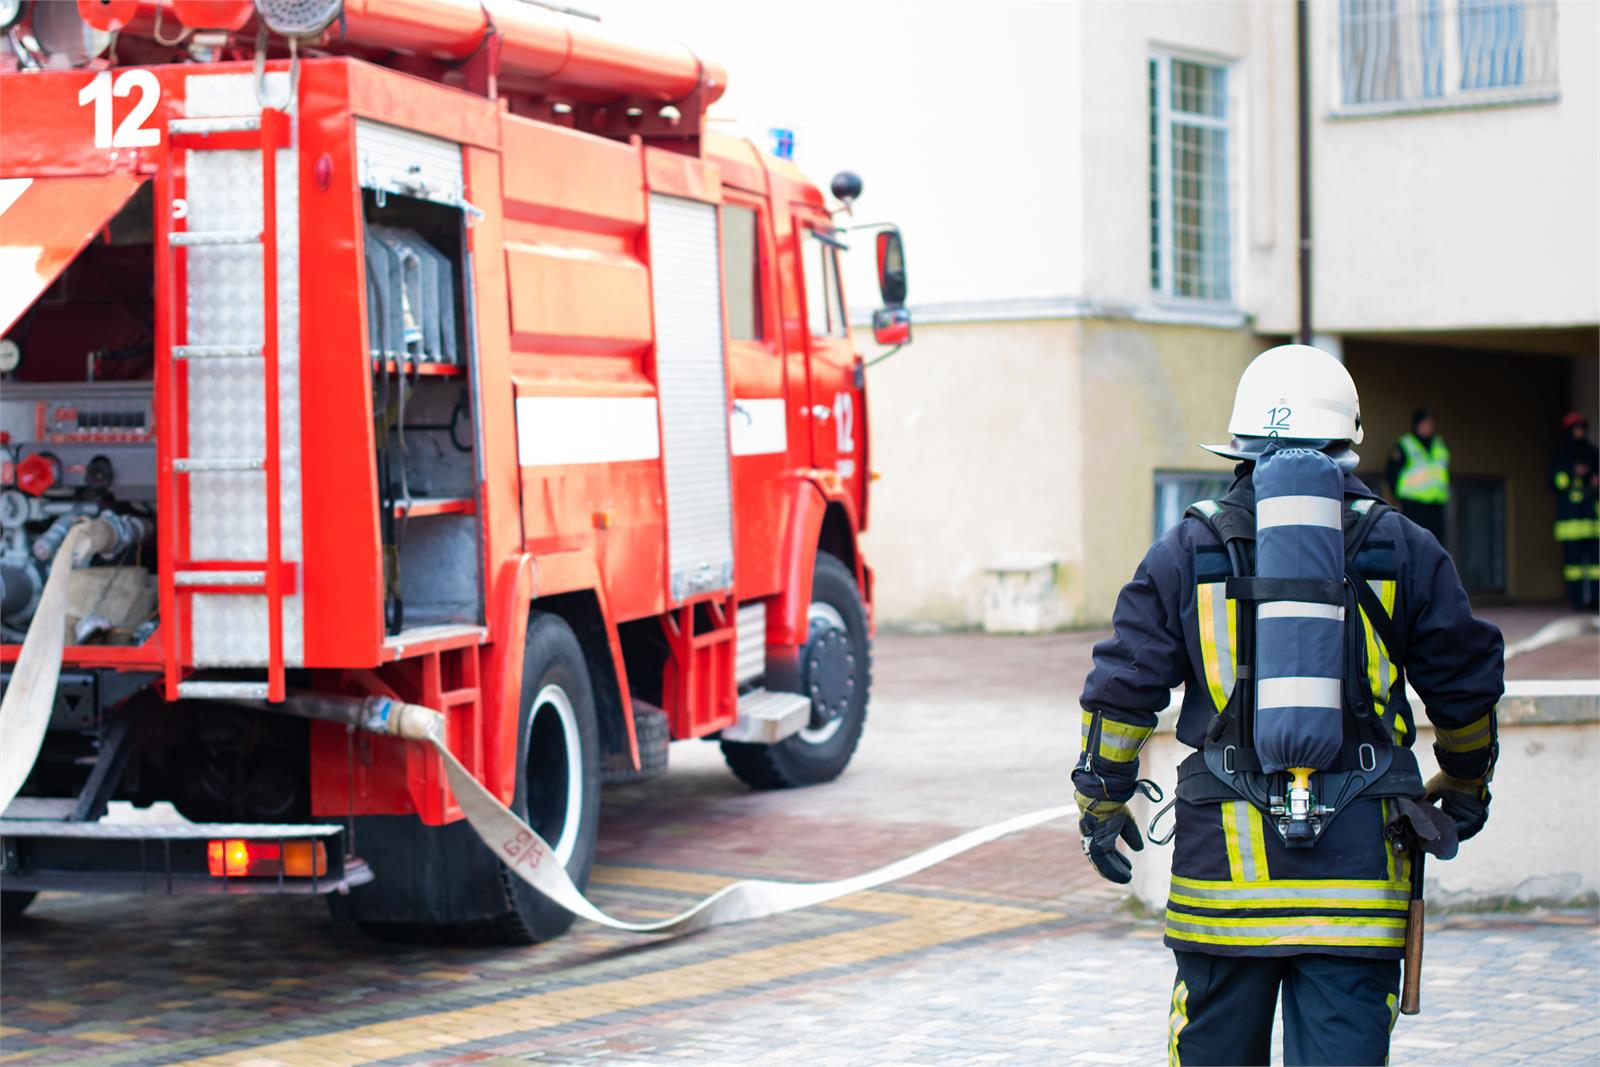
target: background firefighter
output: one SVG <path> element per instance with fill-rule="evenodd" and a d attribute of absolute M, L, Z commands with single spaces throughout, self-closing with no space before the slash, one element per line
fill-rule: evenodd
<path fill-rule="evenodd" d="M 1260 810 L 1243 800 L 1201 805 L 1179 801 L 1165 940 L 1178 960 L 1168 1030 L 1172 1063 L 1266 1063 L 1278 990 L 1283 989 L 1286 1063 L 1383 1063 L 1396 1013 L 1411 862 L 1384 845 L 1389 801 L 1360 796 L 1332 823 L 1314 848 L 1290 850 L 1265 824 Z M 1188 516 L 1154 544 L 1119 597 L 1112 637 L 1098 645 L 1082 696 L 1083 750 L 1074 771 L 1085 853 L 1103 877 L 1122 884 L 1131 880 L 1131 861 L 1116 849 L 1119 838 L 1137 851 L 1143 843 L 1124 806 L 1138 786 L 1138 754 L 1175 687 L 1185 686 L 1177 739 L 1199 750 L 1235 687 L 1236 602 L 1224 596 L 1227 558 L 1208 524 Z M 1404 697 L 1407 676 L 1426 703 L 1442 773 L 1426 784 L 1464 840 L 1484 826 L 1498 741 L 1494 707 L 1503 692 L 1502 639 L 1496 627 L 1474 618 L 1455 568 L 1435 538 L 1401 515 L 1390 511 L 1377 521 L 1354 560 L 1392 618 L 1398 648 L 1390 648 L 1364 610 L 1360 684 L 1370 689 L 1375 709 L 1391 712 L 1395 747 L 1409 749 L 1415 738 L 1414 716 Z M 1233 442 L 1211 450 L 1241 461 L 1225 502 L 1254 510 L 1254 457 L 1275 441 L 1321 449 L 1343 467 L 1346 510 L 1361 511 L 1375 495 L 1351 474 L 1361 431 L 1355 384 L 1335 358 L 1306 346 L 1284 346 L 1260 355 L 1241 376 L 1230 426 Z M 1264 413 L 1286 407 L 1298 414 L 1279 439 L 1261 436 Z"/>
<path fill-rule="evenodd" d="M 1451 453 L 1437 429 L 1433 415 L 1426 409 L 1419 408 L 1412 414 L 1410 431 L 1402 435 L 1390 452 L 1385 472 L 1391 491 L 1403 514 L 1434 535 L 1441 545 L 1449 548 L 1448 517 Z"/>
<path fill-rule="evenodd" d="M 1555 537 L 1562 550 L 1563 580 L 1567 597 L 1573 611 L 1593 611 L 1600 607 L 1600 488 L 1600 451 L 1588 438 L 1588 422 L 1579 412 L 1571 412 L 1562 419 L 1562 443 L 1550 465 L 1549 484 L 1556 497 Z"/>

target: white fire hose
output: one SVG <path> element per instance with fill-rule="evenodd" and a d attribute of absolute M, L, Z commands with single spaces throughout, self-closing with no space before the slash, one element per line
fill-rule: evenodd
<path fill-rule="evenodd" d="M 750 879 L 730 884 L 676 916 L 654 922 L 631 922 L 611 917 L 595 906 L 572 881 L 550 845 L 469 773 L 444 744 L 444 716 L 430 708 L 380 697 L 362 699 L 319 696 L 300 701 L 299 713 L 346 722 L 375 733 L 399 737 L 431 746 L 439 755 L 458 804 L 480 839 L 516 874 L 543 895 L 575 915 L 614 929 L 649 934 L 680 935 L 718 925 L 755 919 L 818 904 L 905 878 L 993 840 L 1078 813 L 1075 805 L 1046 808 L 981 827 L 864 874 L 838 881 L 805 883 Z M 89 523 L 75 525 L 58 551 L 0 709 L 0 814 L 12 802 L 37 760 L 50 718 L 64 650 L 67 574 L 92 548 Z"/>
<path fill-rule="evenodd" d="M 72 526 L 58 549 L 0 707 L 0 814 L 10 805 L 34 766 L 46 733 L 54 701 L 64 650 L 68 575 L 75 565 L 89 554 L 90 524 L 79 522 Z"/>
<path fill-rule="evenodd" d="M 471 775 L 442 743 L 443 717 L 431 708 L 371 697 L 364 704 L 372 712 L 363 726 L 431 745 L 439 753 L 458 804 L 480 838 L 517 875 L 549 899 L 574 914 L 613 929 L 649 934 L 680 935 L 718 925 L 755 919 L 826 902 L 902 879 L 991 841 L 1078 812 L 1076 805 L 1043 809 L 981 827 L 864 874 L 832 882 L 803 883 L 750 879 L 730 884 L 674 917 L 651 922 L 630 922 L 607 915 L 590 902 L 568 876 L 549 844 Z"/>

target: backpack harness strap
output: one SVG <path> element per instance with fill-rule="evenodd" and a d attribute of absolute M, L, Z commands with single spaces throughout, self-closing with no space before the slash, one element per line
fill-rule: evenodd
<path fill-rule="evenodd" d="M 1398 704 L 1391 699 L 1382 717 L 1376 714 L 1361 658 L 1365 645 L 1360 618 L 1363 612 L 1397 665 L 1403 663 L 1403 650 L 1393 620 L 1355 564 L 1356 554 L 1390 506 L 1365 497 L 1351 502 L 1345 529 L 1346 578 L 1342 583 L 1310 579 L 1259 578 L 1252 575 L 1247 549 L 1255 539 L 1255 515 L 1248 501 L 1226 497 L 1218 501 L 1202 501 L 1185 511 L 1205 524 L 1225 547 L 1234 573 L 1224 581 L 1227 598 L 1253 606 L 1259 601 L 1294 600 L 1342 606 L 1346 608 L 1346 738 L 1335 766 L 1317 773 L 1326 812 L 1316 836 L 1356 797 L 1420 797 L 1425 790 L 1414 753 L 1394 745 L 1392 727 Z M 1240 611 L 1236 642 L 1236 681 L 1231 697 L 1208 728 L 1204 748 L 1182 761 L 1177 798 L 1195 804 L 1246 799 L 1261 811 L 1282 839 L 1286 830 L 1272 809 L 1284 793 L 1283 775 L 1264 775 L 1253 745 L 1253 655 L 1255 611 Z"/>

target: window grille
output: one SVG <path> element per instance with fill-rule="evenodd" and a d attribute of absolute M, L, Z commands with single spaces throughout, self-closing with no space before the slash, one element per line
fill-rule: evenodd
<path fill-rule="evenodd" d="M 1188 507 L 1199 500 L 1217 499 L 1226 493 L 1232 482 L 1232 476 L 1213 472 L 1156 471 L 1154 478 L 1153 538 L 1158 539 L 1179 522 Z"/>
<path fill-rule="evenodd" d="M 1387 109 L 1409 105 L 1450 106 L 1550 98 L 1557 90 L 1557 0 L 1339 0 L 1339 56 L 1340 99 L 1345 109 Z"/>
<path fill-rule="evenodd" d="M 1218 302 L 1230 302 L 1232 277 L 1230 196 L 1228 161 L 1230 128 L 1227 67 L 1157 54 L 1149 59 L 1150 141 L 1150 263 L 1152 288 L 1162 295 Z"/>

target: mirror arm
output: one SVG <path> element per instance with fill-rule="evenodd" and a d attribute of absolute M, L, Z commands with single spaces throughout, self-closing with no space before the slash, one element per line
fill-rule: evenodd
<path fill-rule="evenodd" d="M 899 352 L 905 347 L 905 342 L 895 345 L 892 349 L 868 361 L 863 364 L 863 369 L 869 369 L 885 361 Z"/>

